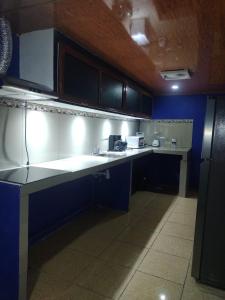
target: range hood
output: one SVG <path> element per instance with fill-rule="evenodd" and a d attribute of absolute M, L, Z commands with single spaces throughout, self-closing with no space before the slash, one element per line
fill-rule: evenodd
<path fill-rule="evenodd" d="M 52 90 L 45 86 L 40 84 L 21 79 L 9 77 L 6 77 L 1 80 L 3 80 L 3 84 L 0 89 L 0 96 L 2 96 L 6 98 L 11 98 L 15 99 L 28 101 L 35 100 L 43 100 L 58 99 L 58 98 L 55 93 L 52 92 Z"/>
<path fill-rule="evenodd" d="M 57 55 L 55 55 L 57 47 L 55 44 L 55 32 L 53 28 L 49 29 L 41 30 L 21 34 L 19 38 L 19 74 L 18 78 L 4 76 L 1 80 L 3 83 L 0 89 L 0 96 L 21 100 L 31 101 L 36 100 L 53 100 L 58 99 L 56 91 L 57 91 Z"/>

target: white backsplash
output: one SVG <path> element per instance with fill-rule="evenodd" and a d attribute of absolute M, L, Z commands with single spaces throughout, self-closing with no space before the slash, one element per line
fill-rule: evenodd
<path fill-rule="evenodd" d="M 165 146 L 170 146 L 171 144 L 171 138 L 175 138 L 177 142 L 177 147 L 191 147 L 192 145 L 193 120 L 151 120 L 149 121 L 141 121 L 140 126 L 140 131 L 143 131 L 145 135 L 145 142 L 150 145 L 155 137 L 164 137 L 165 139 Z"/>
<path fill-rule="evenodd" d="M 127 121 L 93 117 L 67 115 L 58 113 L 44 112 L 41 111 L 27 110 L 27 140 L 30 163 L 36 163 L 63 158 L 78 154 L 89 154 L 93 152 L 94 148 L 98 147 L 102 150 L 107 150 L 108 146 L 108 139 L 109 134 L 134 135 L 139 128 L 139 121 Z M 19 166 L 26 164 L 27 160 L 25 148 L 25 109 L 0 106 L 0 169 L 2 169 Z"/>

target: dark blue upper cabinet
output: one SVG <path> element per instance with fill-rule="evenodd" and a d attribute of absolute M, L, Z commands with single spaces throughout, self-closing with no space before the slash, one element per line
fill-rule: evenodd
<path fill-rule="evenodd" d="M 140 92 L 135 88 L 128 85 L 127 85 L 125 89 L 126 99 L 125 104 L 125 108 L 127 112 L 127 113 L 136 114 L 140 113 L 141 111 L 141 104 L 142 96 Z"/>
<path fill-rule="evenodd" d="M 151 96 L 148 94 L 143 94 L 142 97 L 142 102 L 141 113 L 150 118 L 152 115 L 152 96 Z"/>
<path fill-rule="evenodd" d="M 97 106 L 99 102 L 99 86 L 100 72 L 98 68 L 91 61 L 68 46 L 62 46 L 60 53 L 61 67 L 60 72 L 61 76 L 60 85 L 60 93 L 64 100 L 74 103 L 91 106 Z"/>
<path fill-rule="evenodd" d="M 150 117 L 151 113 L 151 102 L 149 100 L 147 91 L 143 91 L 141 87 L 130 81 L 126 76 L 91 53 L 66 38 L 59 35 L 58 38 L 58 45 L 59 43 L 57 58 L 58 56 L 58 84 L 57 86 L 61 101 L 70 102 L 68 103 L 92 107 L 108 111 L 113 111 L 129 115 Z"/>
<path fill-rule="evenodd" d="M 101 98 L 100 102 L 101 104 L 104 108 L 108 108 L 110 110 L 117 110 L 121 111 L 122 110 L 123 100 L 123 82 L 118 79 L 110 74 L 103 72 L 102 71 L 101 82 Z"/>

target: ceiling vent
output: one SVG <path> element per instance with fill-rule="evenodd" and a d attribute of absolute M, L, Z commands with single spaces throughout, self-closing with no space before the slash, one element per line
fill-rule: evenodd
<path fill-rule="evenodd" d="M 174 70 L 162 71 L 160 73 L 161 77 L 165 80 L 178 80 L 191 79 L 191 75 L 188 69 L 182 69 L 178 70 Z"/>

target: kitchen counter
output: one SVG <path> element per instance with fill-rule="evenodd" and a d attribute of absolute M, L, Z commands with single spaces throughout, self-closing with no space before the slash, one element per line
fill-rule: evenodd
<path fill-rule="evenodd" d="M 0 171 L 0 181 L 6 181 L 23 185 L 23 189 L 24 193 L 32 193 L 42 189 L 46 188 L 69 181 L 98 172 L 140 157 L 153 153 L 173 155 L 178 155 L 182 156 L 180 172 L 180 183 L 179 194 L 185 198 L 186 193 L 187 171 L 187 165 L 188 155 L 190 152 L 190 148 L 152 147 L 146 147 L 141 149 L 129 149 L 123 152 L 104 152 L 99 155 L 76 155 L 72 157 L 46 162 L 31 165 L 9 170 Z"/>
<path fill-rule="evenodd" d="M 52 177 L 64 174 L 66 173 L 65 171 L 43 168 L 39 167 L 27 166 L 28 167 L 24 167 L 6 170 L 0 172 L 0 181 L 4 181 L 18 184 L 23 185 L 42 180 Z"/>
<path fill-rule="evenodd" d="M 101 155 L 76 155 L 72 157 L 58 160 L 34 164 L 31 166 L 35 167 L 51 169 L 63 171 L 67 173 L 62 176 L 59 176 L 47 184 L 46 180 L 38 183 L 32 186 L 31 185 L 27 186 L 29 192 L 36 191 L 40 188 L 39 184 L 44 184 L 46 188 L 49 187 L 49 184 L 55 185 L 66 181 L 67 180 L 72 180 L 95 173 L 132 160 L 153 153 L 173 155 L 178 155 L 182 156 L 181 165 L 181 172 L 182 178 L 185 177 L 183 181 L 180 181 L 180 183 L 186 186 L 180 186 L 180 195 L 185 197 L 186 193 L 186 188 L 187 172 L 186 163 L 188 159 L 188 155 L 191 149 L 189 148 L 182 148 L 160 147 L 159 148 L 153 147 L 146 147 L 141 149 L 129 149 L 123 152 L 102 152 Z"/>

